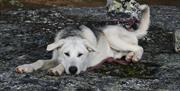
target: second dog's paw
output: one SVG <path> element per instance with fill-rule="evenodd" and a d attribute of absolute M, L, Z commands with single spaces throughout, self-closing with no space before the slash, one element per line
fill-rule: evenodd
<path fill-rule="evenodd" d="M 15 71 L 18 73 L 28 73 L 33 72 L 34 69 L 33 68 L 30 64 L 23 64 L 25 65 L 21 65 L 17 67 L 16 67 Z"/>

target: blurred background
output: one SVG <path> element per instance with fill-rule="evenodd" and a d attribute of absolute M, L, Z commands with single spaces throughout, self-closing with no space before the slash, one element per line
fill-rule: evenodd
<path fill-rule="evenodd" d="M 102 6 L 106 5 L 106 0 L 0 0 L 0 7 L 1 11 L 3 9 L 8 9 L 12 8 L 10 9 L 17 7 L 22 7 L 26 8 L 24 7 L 30 8 L 37 7 L 35 8 L 40 7 L 51 7 L 60 6 L 77 7 L 93 7 Z M 135 0 L 138 1 L 140 3 L 148 3 L 150 5 L 161 5 L 176 6 L 180 6 L 180 0 Z"/>

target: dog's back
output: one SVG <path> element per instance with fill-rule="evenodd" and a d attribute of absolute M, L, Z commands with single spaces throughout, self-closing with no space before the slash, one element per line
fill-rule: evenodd
<path fill-rule="evenodd" d="M 64 28 L 58 32 L 58 34 L 56 36 L 55 40 L 58 41 L 56 40 L 64 39 L 70 37 L 74 37 L 74 36 L 78 37 L 82 37 L 81 34 L 82 31 L 81 30 L 79 27 L 80 26 L 72 25 L 74 26 L 69 26 Z"/>

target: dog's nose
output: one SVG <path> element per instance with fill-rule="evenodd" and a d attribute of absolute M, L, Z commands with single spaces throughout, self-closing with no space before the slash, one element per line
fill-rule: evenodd
<path fill-rule="evenodd" d="M 78 70 L 76 66 L 71 66 L 70 68 L 69 66 L 69 71 L 71 74 L 75 74 L 77 71 Z"/>

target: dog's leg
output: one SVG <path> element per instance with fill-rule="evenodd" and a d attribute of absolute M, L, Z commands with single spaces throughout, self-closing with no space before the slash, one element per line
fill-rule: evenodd
<path fill-rule="evenodd" d="M 114 59 L 121 59 L 122 57 L 127 55 L 127 53 L 119 52 L 114 52 Z"/>
<path fill-rule="evenodd" d="M 49 69 L 48 72 L 50 75 L 61 75 L 64 71 L 65 69 L 63 65 L 61 64 L 57 65 L 56 67 L 52 68 Z"/>
<path fill-rule="evenodd" d="M 127 58 L 126 58 L 128 62 L 131 58 L 132 62 L 136 62 L 140 60 L 142 56 L 143 52 L 143 48 L 142 47 L 138 45 L 138 41 L 136 36 L 132 33 L 128 32 L 123 32 L 127 30 L 123 30 L 123 28 L 115 26 L 116 27 L 111 27 L 107 28 L 106 29 L 104 32 L 105 35 L 111 47 L 112 48 L 118 51 L 122 51 L 129 52 L 129 51 L 131 52 L 127 54 Z M 111 30 L 109 29 L 111 28 Z M 134 53 L 131 53 L 132 52 Z"/>
<path fill-rule="evenodd" d="M 123 48 L 125 49 L 123 51 L 127 51 L 127 50 L 131 52 L 127 53 L 126 58 L 125 57 L 126 61 L 130 62 L 130 61 L 134 62 L 138 62 L 142 57 L 143 53 L 143 48 L 141 46 L 137 45 L 130 45 L 126 44 L 129 46 L 124 46 Z M 118 48 L 121 49 L 122 50 L 122 48 Z M 121 47 L 121 46 L 120 45 L 120 47 Z M 125 47 L 126 47 L 127 48 L 125 48 Z"/>
<path fill-rule="evenodd" d="M 142 56 L 143 52 L 143 48 L 141 46 L 134 44 L 129 43 L 115 36 L 113 38 L 109 38 L 110 46 L 114 49 L 121 51 L 129 51 L 131 52 L 127 54 L 126 59 L 128 61 L 132 60 L 132 62 L 136 62 L 140 60 Z"/>
<path fill-rule="evenodd" d="M 120 59 L 124 56 L 123 55 L 122 53 L 118 53 L 114 55 L 114 59 Z"/>
<path fill-rule="evenodd" d="M 19 65 L 21 66 L 16 67 L 16 72 L 19 73 L 29 73 L 35 71 L 39 69 L 47 69 L 55 65 L 56 63 L 56 61 L 49 59 L 51 60 L 39 60 L 33 63 L 29 64 Z"/>

